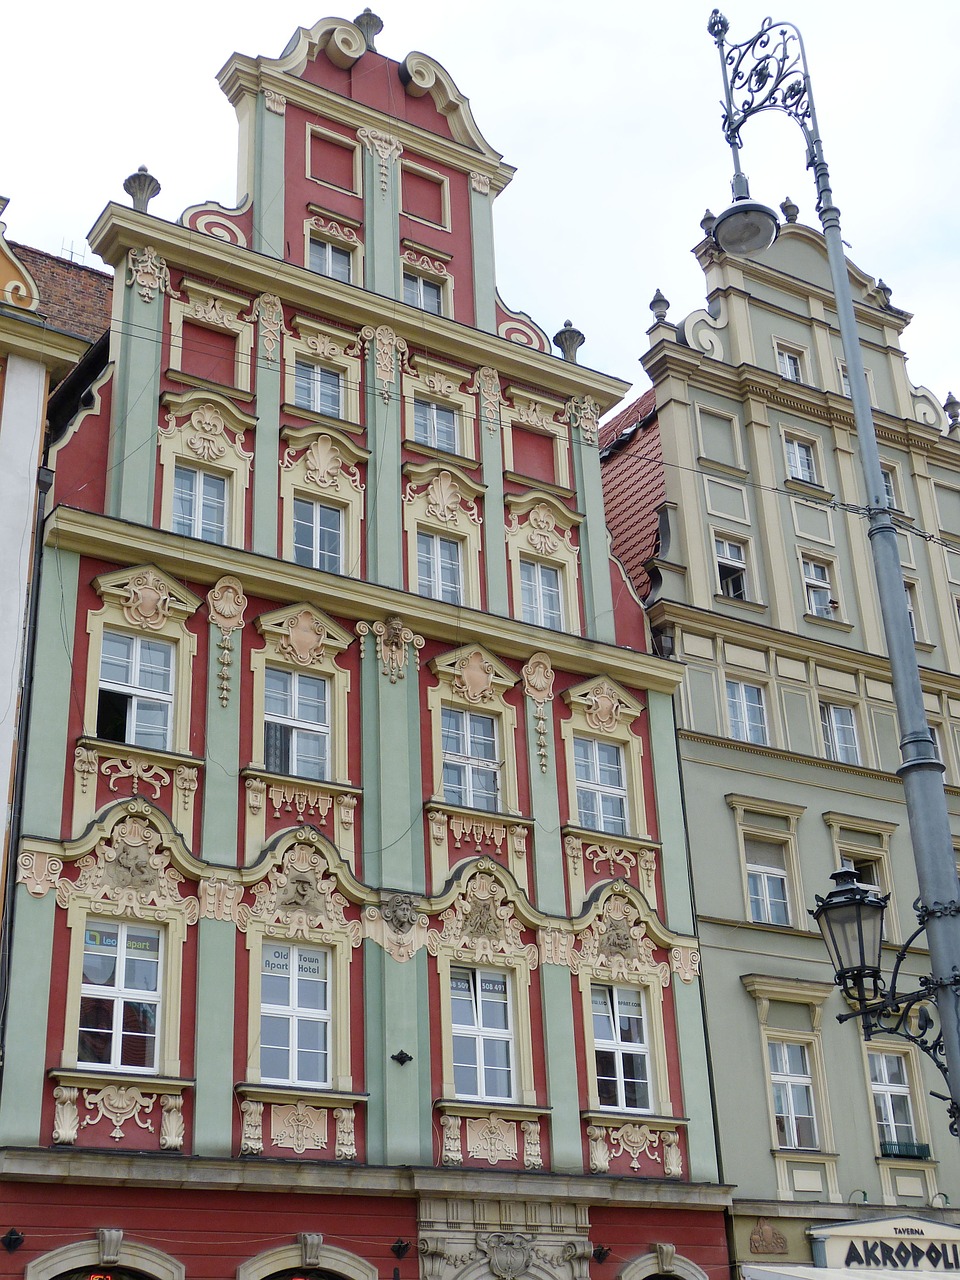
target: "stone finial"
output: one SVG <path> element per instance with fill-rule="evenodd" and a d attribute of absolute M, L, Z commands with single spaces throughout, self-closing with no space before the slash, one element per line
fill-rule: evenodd
<path fill-rule="evenodd" d="M 701 229 L 703 230 L 705 236 L 711 236 L 716 219 L 711 210 L 707 208 L 700 222 Z"/>
<path fill-rule="evenodd" d="M 793 224 L 797 222 L 799 211 L 798 207 L 788 195 L 780 205 L 780 209 L 783 214 L 785 219 L 788 224 Z"/>
<path fill-rule="evenodd" d="M 951 390 L 942 406 L 948 418 L 950 425 L 949 429 L 954 430 L 960 422 L 960 403 Z"/>
<path fill-rule="evenodd" d="M 133 208 L 140 212 L 146 212 L 149 202 L 161 191 L 161 186 L 157 179 L 148 172 L 146 166 L 141 165 L 137 172 L 127 177 L 123 184 L 123 189 L 132 199 Z"/>
<path fill-rule="evenodd" d="M 363 35 L 367 51 L 376 52 L 375 45 L 375 38 L 383 29 L 383 21 L 367 7 L 354 20 L 355 25 L 360 28 Z"/>
<path fill-rule="evenodd" d="M 564 322 L 563 328 L 553 337 L 553 343 L 560 348 L 564 360 L 577 364 L 577 351 L 583 344 L 585 340 L 584 334 L 572 325 L 569 319 Z"/>
<path fill-rule="evenodd" d="M 892 289 L 880 278 L 877 283 L 876 292 L 882 297 L 882 305 L 886 308 L 890 307 L 890 302 L 892 295 Z"/>
<path fill-rule="evenodd" d="M 654 296 L 649 305 L 649 308 L 653 314 L 656 322 L 660 322 L 665 321 L 670 304 L 658 287 Z"/>

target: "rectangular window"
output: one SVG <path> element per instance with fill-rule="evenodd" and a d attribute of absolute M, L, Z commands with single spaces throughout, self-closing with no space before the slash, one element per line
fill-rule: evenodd
<path fill-rule="evenodd" d="M 560 571 L 557 567 L 521 558 L 520 565 L 522 621 L 560 631 L 563 626 Z"/>
<path fill-rule="evenodd" d="M 97 726 L 97 736 L 102 739 L 160 750 L 169 750 L 172 717 L 174 646 L 169 642 L 104 631 L 101 654 Z"/>
<path fill-rule="evenodd" d="M 772 1040 L 767 1043 L 772 1088 L 777 1145 L 782 1149 L 819 1149 L 814 1104 L 813 1081 L 809 1066 L 808 1050 L 804 1044 Z"/>
<path fill-rule="evenodd" d="M 750 914 L 751 920 L 758 923 L 782 926 L 789 926 L 790 922 L 786 861 L 786 849 L 784 845 L 744 836 L 744 846 Z"/>
<path fill-rule="evenodd" d="M 496 718 L 490 716 L 444 707 L 442 713 L 443 793 L 445 802 L 470 808 L 496 812 L 499 808 L 501 763 L 498 747 Z"/>
<path fill-rule="evenodd" d="M 809 614 L 822 618 L 834 618 L 837 604 L 834 598 L 829 564 L 803 557 L 801 561 L 804 583 L 806 610 Z"/>
<path fill-rule="evenodd" d="M 785 444 L 788 477 L 815 485 L 819 483 L 814 449 L 812 445 L 806 441 L 791 437 L 786 437 Z"/>
<path fill-rule="evenodd" d="M 173 532 L 218 544 L 224 544 L 226 540 L 226 514 L 227 478 L 176 464 L 174 475 L 173 508 Z"/>
<path fill-rule="evenodd" d="M 839 361 L 838 364 L 841 387 L 841 394 L 848 398 L 851 398 L 851 388 L 847 366 L 845 361 Z"/>
<path fill-rule="evenodd" d="M 456 604 L 463 604 L 461 545 L 458 539 L 451 539 L 435 534 L 419 531 L 417 535 L 417 553 L 418 593 L 423 596 Z"/>
<path fill-rule="evenodd" d="M 298 359 L 295 368 L 295 404 L 300 407 L 338 419 L 342 417 L 342 380 L 339 372 Z"/>
<path fill-rule="evenodd" d="M 316 947 L 265 942 L 262 949 L 260 1046 L 260 1073 L 262 1081 L 318 1087 L 329 1086 L 330 995 L 329 958 L 327 951 Z"/>
<path fill-rule="evenodd" d="M 330 737 L 328 686 L 326 679 L 268 667 L 265 671 L 265 767 L 271 772 L 322 781 L 329 778 Z"/>
<path fill-rule="evenodd" d="M 760 745 L 766 745 L 768 740 L 762 687 L 731 680 L 726 680 L 727 707 L 730 724 L 731 736 L 738 740 L 750 742 Z"/>
<path fill-rule="evenodd" d="M 916 597 L 917 593 L 915 584 L 904 581 L 904 589 L 906 597 L 908 618 L 913 640 L 917 641 L 918 637 L 917 620 L 917 604 Z"/>
<path fill-rule="evenodd" d="M 841 864 L 844 869 L 853 870 L 856 874 L 858 883 L 876 888 L 885 892 L 885 887 L 882 881 L 882 867 L 879 859 L 846 855 L 842 855 Z"/>
<path fill-rule="evenodd" d="M 431 402 L 414 399 L 414 437 L 416 441 L 447 452 L 456 453 L 458 449 L 457 415 L 454 410 Z"/>
<path fill-rule="evenodd" d="M 885 498 L 887 505 L 895 509 L 899 509 L 899 504 L 897 498 L 894 473 L 890 468 L 882 467 L 881 472 Z"/>
<path fill-rule="evenodd" d="M 160 1009 L 161 938 L 159 929 L 132 923 L 89 919 L 85 925 L 78 1046 L 78 1065 L 107 1067 L 116 1070 L 153 1072 L 157 1070 Z"/>
<path fill-rule="evenodd" d="M 720 594 L 731 599 L 743 600 L 747 598 L 746 571 L 746 553 L 744 545 L 737 541 L 723 537 L 715 536 L 715 546 Z"/>
<path fill-rule="evenodd" d="M 650 1056 L 646 1033 L 647 1021 L 642 990 L 593 985 L 591 989 L 591 998 L 599 1106 L 618 1109 L 648 1112 L 653 1110 L 650 1076 Z"/>
<path fill-rule="evenodd" d="M 351 283 L 351 253 L 346 250 L 323 240 L 311 239 L 309 249 L 309 269 L 324 276 L 346 283 Z"/>
<path fill-rule="evenodd" d="M 882 1156 L 924 1158 L 929 1155 L 929 1148 L 924 1144 L 918 1144 L 910 1092 L 910 1085 L 906 1058 L 903 1054 L 871 1051 L 867 1054 L 875 1116 L 878 1128 Z"/>
<path fill-rule="evenodd" d="M 294 555 L 296 563 L 333 573 L 343 573 L 343 514 L 340 508 L 314 501 L 294 498 Z"/>
<path fill-rule="evenodd" d="M 579 825 L 588 829 L 620 835 L 627 834 L 627 795 L 622 747 L 618 744 L 589 738 L 574 737 L 574 753 L 578 815 Z"/>
<path fill-rule="evenodd" d="M 781 376 L 786 379 L 798 383 L 802 382 L 802 367 L 801 356 L 796 352 L 783 348 L 778 347 L 777 352 L 778 368 Z"/>
<path fill-rule="evenodd" d="M 860 764 L 860 758 L 853 707 L 820 702 L 820 714 L 825 754 L 829 760 L 850 764 Z"/>
<path fill-rule="evenodd" d="M 452 968 L 450 973 L 454 1084 L 457 1098 L 490 1101 L 508 1101 L 513 1099 L 513 1037 L 508 977 L 504 972 Z"/>
<path fill-rule="evenodd" d="M 442 314 L 442 290 L 440 285 L 423 277 L 408 273 L 404 273 L 403 278 L 404 303 L 437 315 Z"/>

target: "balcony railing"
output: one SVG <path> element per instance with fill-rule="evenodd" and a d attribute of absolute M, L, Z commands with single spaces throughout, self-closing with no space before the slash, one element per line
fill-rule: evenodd
<path fill-rule="evenodd" d="M 925 1160 L 930 1159 L 930 1145 L 925 1143 L 888 1141 L 880 1140 L 881 1156 L 895 1158 Z"/>

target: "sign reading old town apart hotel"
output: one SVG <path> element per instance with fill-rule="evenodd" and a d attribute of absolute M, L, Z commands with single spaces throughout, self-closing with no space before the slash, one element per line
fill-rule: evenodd
<path fill-rule="evenodd" d="M 851 1223 L 811 1230 L 812 1252 L 817 1266 L 833 1269 L 960 1272 L 960 1229 L 941 1223 L 913 1217 L 898 1217 Z"/>

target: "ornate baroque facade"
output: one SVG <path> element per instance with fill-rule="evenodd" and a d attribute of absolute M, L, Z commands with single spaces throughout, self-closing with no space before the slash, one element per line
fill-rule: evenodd
<path fill-rule="evenodd" d="M 145 212 L 155 182 L 144 172 L 129 181 L 135 207 L 107 206 L 90 234 L 93 248 L 117 273 L 110 347 L 84 386 L 63 390 L 49 459 L 56 478 L 45 534 L 30 755 L 17 859 L 12 965 L 0 1111 L 0 1170 L 8 1216 L 25 1240 L 9 1258 L 16 1276 L 314 1276 L 446 1280 L 636 1280 L 654 1274 L 721 1280 L 727 1255 L 708 1086 L 699 972 L 680 811 L 672 704 L 680 670 L 647 651 L 642 610 L 607 551 L 597 444 L 599 416 L 622 396 L 624 384 L 557 357 L 537 324 L 501 304 L 492 279 L 492 201 L 513 173 L 478 132 L 466 100 L 440 65 L 418 53 L 397 64 L 373 49 L 375 17 L 302 28 L 279 59 L 231 57 L 219 78 L 240 119 L 240 207 L 193 206 L 173 225 Z"/>

